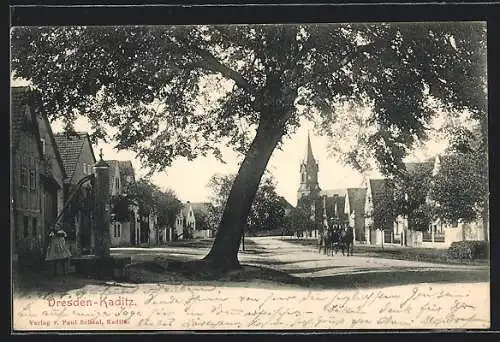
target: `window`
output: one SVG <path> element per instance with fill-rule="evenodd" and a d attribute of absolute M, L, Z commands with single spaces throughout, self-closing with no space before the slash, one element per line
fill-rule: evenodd
<path fill-rule="evenodd" d="M 117 236 L 120 237 L 121 237 L 121 224 L 117 224 Z"/>
<path fill-rule="evenodd" d="M 28 168 L 23 164 L 21 164 L 21 171 L 20 178 L 21 187 L 27 188 L 29 183 L 28 174 Z"/>
<path fill-rule="evenodd" d="M 32 226 L 33 236 L 36 237 L 37 235 L 37 218 L 33 217 L 32 220 Z"/>
<path fill-rule="evenodd" d="M 114 232 L 113 236 L 116 238 L 117 236 L 117 227 L 116 223 L 113 224 Z"/>
<path fill-rule="evenodd" d="M 26 239 L 29 235 L 29 218 L 28 216 L 24 216 L 23 225 L 23 235 Z"/>
<path fill-rule="evenodd" d="M 40 139 L 42 150 L 42 155 L 45 155 L 46 151 L 46 143 L 44 138 L 42 138 Z"/>
<path fill-rule="evenodd" d="M 30 189 L 35 192 L 37 184 L 36 183 L 36 174 L 35 170 L 31 169 L 30 171 L 29 169 L 30 181 Z"/>
<path fill-rule="evenodd" d="M 115 178 L 115 187 L 118 192 L 119 189 L 119 178 Z"/>

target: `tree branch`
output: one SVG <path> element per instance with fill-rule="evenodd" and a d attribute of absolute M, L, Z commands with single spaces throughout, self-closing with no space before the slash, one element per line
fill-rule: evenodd
<path fill-rule="evenodd" d="M 220 73 L 224 76 L 234 81 L 236 85 L 252 94 L 255 92 L 254 87 L 238 72 L 230 68 L 223 64 L 214 56 L 208 51 L 197 47 L 193 47 L 193 50 L 203 59 L 203 63 L 199 64 L 199 66 Z"/>
<path fill-rule="evenodd" d="M 359 54 L 366 52 L 367 52 L 371 49 L 377 47 L 377 45 L 381 45 L 374 42 L 358 46 L 358 48 L 353 51 L 349 53 L 341 60 L 339 64 L 339 68 L 340 68 L 346 65 L 353 56 Z"/>

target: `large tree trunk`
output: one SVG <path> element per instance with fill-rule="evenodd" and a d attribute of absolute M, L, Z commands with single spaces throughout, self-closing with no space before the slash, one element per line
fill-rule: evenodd
<path fill-rule="evenodd" d="M 281 138 L 283 134 L 283 130 L 272 123 L 261 122 L 259 126 L 255 137 L 244 160 L 241 165 L 230 192 L 214 243 L 209 253 L 203 260 L 212 263 L 215 268 L 227 270 L 239 267 L 239 262 L 237 256 L 241 241 L 243 230 L 246 224 L 247 218 L 262 176 L 269 160 L 278 142 Z"/>

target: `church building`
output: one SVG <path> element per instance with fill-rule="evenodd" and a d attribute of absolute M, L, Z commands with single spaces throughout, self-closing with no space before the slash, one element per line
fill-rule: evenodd
<path fill-rule="evenodd" d="M 319 185 L 318 179 L 319 165 L 313 154 L 309 133 L 308 134 L 305 156 L 300 165 L 300 183 L 297 195 L 297 207 L 302 209 L 308 213 L 311 220 L 319 226 L 325 227 L 334 223 L 347 222 L 348 218 L 344 212 L 345 202 L 345 196 L 347 189 L 340 189 L 322 190 Z"/>

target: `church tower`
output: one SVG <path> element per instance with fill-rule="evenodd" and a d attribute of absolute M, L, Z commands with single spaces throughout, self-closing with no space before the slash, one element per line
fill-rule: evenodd
<path fill-rule="evenodd" d="M 321 190 L 318 183 L 318 176 L 319 166 L 313 155 L 309 132 L 308 133 L 307 143 L 305 155 L 300 165 L 300 184 L 297 195 L 298 195 L 298 199 L 297 206 L 302 206 L 305 199 L 310 203 L 315 201 L 319 196 Z"/>

